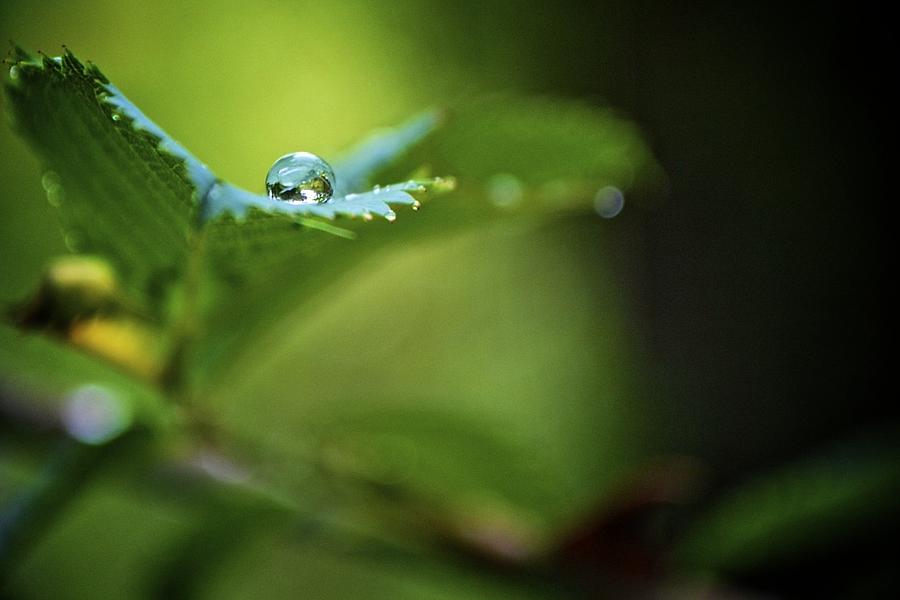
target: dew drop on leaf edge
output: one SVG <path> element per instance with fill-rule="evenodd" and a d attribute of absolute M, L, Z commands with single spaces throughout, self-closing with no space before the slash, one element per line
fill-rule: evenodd
<path fill-rule="evenodd" d="M 327 202 L 333 197 L 336 179 L 331 166 L 321 158 L 309 152 L 294 152 L 283 156 L 276 160 L 266 176 L 266 187 L 269 197 L 292 204 L 315 204 Z"/>

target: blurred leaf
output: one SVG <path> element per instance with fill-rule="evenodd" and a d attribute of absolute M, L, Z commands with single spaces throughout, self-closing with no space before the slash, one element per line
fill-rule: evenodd
<path fill-rule="evenodd" d="M 219 571 L 217 579 L 199 594 L 203 598 L 244 598 L 249 596 L 272 598 L 293 597 L 299 589 L 314 597 L 327 598 L 453 599 L 474 598 L 491 600 L 570 597 L 564 584 L 539 578 L 494 571 L 443 556 L 432 556 L 372 542 L 349 535 L 335 541 L 322 538 L 304 539 L 305 531 L 289 532 L 259 537 L 248 544 Z"/>
<path fill-rule="evenodd" d="M 337 182 L 336 195 L 342 195 L 357 192 L 366 189 L 376 182 L 375 178 L 379 172 L 389 166 L 423 139 L 437 127 L 440 121 L 440 116 L 435 110 L 423 114 L 398 127 L 375 132 L 352 149 L 334 165 Z"/>
<path fill-rule="evenodd" d="M 10 577 L 2 591 L 14 597 L 31 598 L 145 598 L 154 583 L 148 578 L 156 573 L 155 565 L 164 558 L 172 542 L 190 528 L 190 524 L 197 516 L 197 511 L 170 501 L 166 502 L 132 491 L 118 478 L 105 477 L 86 486 L 72 501 L 57 523 L 29 554 Z M 91 584 L 84 585 L 87 577 Z"/>
<path fill-rule="evenodd" d="M 257 462 L 266 466 L 267 476 L 291 494 L 309 491 L 308 466 L 318 447 L 323 448 L 376 477 L 379 473 L 428 498 L 437 498 L 450 508 L 495 502 L 518 511 L 535 513 L 539 525 L 558 525 L 589 505 L 612 477 L 634 438 L 626 419 L 629 369 L 622 366 L 631 344 L 623 332 L 616 286 L 602 286 L 608 293 L 592 296 L 585 290 L 568 230 L 554 241 L 534 227 L 519 231 L 498 227 L 462 236 L 411 242 L 414 232 L 394 234 L 407 242 L 389 251 L 377 247 L 352 270 L 344 254 L 324 252 L 292 266 L 295 276 L 282 275 L 261 314 L 236 312 L 206 339 L 219 341 L 202 361 L 215 360 L 214 351 L 234 349 L 206 383 L 200 402 L 223 431 L 255 444 Z M 311 296 L 296 295 L 295 279 L 305 282 Z M 350 249 L 371 250 L 369 234 Z M 242 328 L 254 320 L 259 327 L 250 334 Z"/>
<path fill-rule="evenodd" d="M 881 527 L 887 517 L 897 518 L 896 498 L 900 488 L 900 447 L 897 443 L 897 431 L 889 431 L 880 436 L 869 436 L 846 442 L 821 454 L 755 478 L 737 486 L 721 497 L 690 529 L 678 549 L 678 558 L 694 568 L 732 573 L 744 573 L 750 570 L 806 558 L 845 542 L 857 532 Z"/>
<path fill-rule="evenodd" d="M 451 172 L 457 175 L 462 191 L 469 195 L 485 196 L 495 208 L 527 210 L 575 209 L 591 210 L 593 196 L 602 186 L 614 186 L 626 192 L 639 185 L 647 184 L 660 176 L 659 168 L 636 126 L 613 110 L 594 107 L 581 102 L 543 97 L 494 96 L 462 103 L 453 107 L 448 118 L 449 125 L 426 139 L 412 153 L 409 161 L 400 165 L 401 170 L 425 163 L 438 172 Z"/>

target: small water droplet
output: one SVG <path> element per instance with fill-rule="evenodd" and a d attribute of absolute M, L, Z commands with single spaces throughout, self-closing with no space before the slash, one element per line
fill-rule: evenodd
<path fill-rule="evenodd" d="M 395 212 L 394 211 L 390 211 L 384 215 L 384 218 L 388 221 L 392 223 L 397 220 L 396 219 L 397 217 Z"/>
<path fill-rule="evenodd" d="M 77 253 L 81 251 L 83 243 L 83 239 L 80 233 L 74 230 L 70 230 L 64 234 L 64 242 L 67 249 L 73 253 Z"/>
<path fill-rule="evenodd" d="M 364 213 L 362 216 L 363 220 L 368 221 L 372 221 L 373 219 L 373 215 L 370 213 Z"/>
<path fill-rule="evenodd" d="M 52 206 L 56 208 L 60 207 L 63 203 L 65 198 L 64 193 L 64 188 L 60 185 L 56 185 L 47 189 L 46 192 L 48 203 Z"/>
<path fill-rule="evenodd" d="M 64 190 L 59 175 L 53 171 L 46 171 L 42 177 L 41 183 L 46 193 L 49 204 L 54 207 L 60 207 L 64 200 Z"/>
<path fill-rule="evenodd" d="M 419 210 L 419 209 L 421 206 L 421 202 L 420 202 L 417 200 L 412 203 L 411 208 L 415 211 Z"/>
<path fill-rule="evenodd" d="M 624 207 L 625 198 L 621 190 L 613 186 L 607 186 L 600 189 L 594 197 L 594 208 L 597 214 L 603 218 L 610 219 L 619 215 Z"/>
<path fill-rule="evenodd" d="M 266 186 L 268 194 L 271 198 L 293 204 L 314 204 L 327 202 L 332 198 L 336 181 L 334 173 L 330 165 L 318 156 L 305 152 L 296 152 L 280 157 L 271 167 L 266 178 Z"/>
<path fill-rule="evenodd" d="M 113 112 L 111 116 L 112 120 L 117 122 L 121 120 L 123 118 L 122 117 L 119 113 L 115 112 Z"/>
<path fill-rule="evenodd" d="M 121 434 L 131 423 L 132 417 L 128 408 L 119 397 L 106 387 L 90 384 L 77 388 L 67 396 L 61 415 L 63 427 L 75 439 L 86 444 L 97 445 L 107 442 Z"/>
<path fill-rule="evenodd" d="M 490 200 L 493 205 L 499 208 L 511 208 L 519 204 L 523 199 L 525 189 L 523 183 L 516 176 L 509 174 L 497 174 L 490 179 L 487 184 L 487 192 Z"/>
<path fill-rule="evenodd" d="M 41 182 L 42 186 L 45 191 L 49 191 L 52 187 L 56 186 L 61 185 L 61 180 L 59 175 L 55 171 L 49 170 L 42 175 Z"/>
<path fill-rule="evenodd" d="M 14 81 L 18 79 L 19 75 L 19 68 L 15 65 L 13 65 L 9 70 L 9 75 L 10 79 Z"/>

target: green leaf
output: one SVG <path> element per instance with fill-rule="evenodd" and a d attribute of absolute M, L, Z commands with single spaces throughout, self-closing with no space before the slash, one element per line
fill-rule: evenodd
<path fill-rule="evenodd" d="M 318 221 L 315 217 L 333 219 L 338 216 L 395 219 L 391 205 L 418 205 L 412 194 L 443 187 L 440 179 L 401 183 L 364 193 L 347 193 L 320 205 L 292 205 L 243 190 L 219 179 L 201 162 L 150 120 L 92 65 L 86 67 L 69 50 L 61 57 L 36 60 L 17 47 L 7 91 L 17 129 L 33 143 L 50 169 L 43 180 L 52 204 L 58 204 L 67 232 L 67 241 L 73 250 L 101 255 L 111 260 L 125 280 L 126 286 L 151 313 L 158 314 L 169 286 L 183 278 L 194 248 L 194 230 L 228 213 L 241 222 L 252 209 L 260 216 L 290 215 L 299 225 L 349 237 L 346 231 Z M 425 116 L 390 135 L 371 140 L 348 158 L 341 170 L 348 174 L 344 189 L 355 190 L 373 172 L 431 130 L 433 118 Z M 237 246 L 244 244 L 239 235 L 231 237 Z"/>
<path fill-rule="evenodd" d="M 405 469 L 407 487 L 453 502 L 484 489 L 554 525 L 567 521 L 605 486 L 634 438 L 631 425 L 641 417 L 630 413 L 627 359 L 629 343 L 612 277 L 596 284 L 602 292 L 589 292 L 577 266 L 576 252 L 534 227 L 519 231 L 501 227 L 412 243 L 420 223 L 407 220 L 396 225 L 384 225 L 337 253 L 336 241 L 274 273 L 271 284 L 260 285 L 252 310 L 241 296 L 209 322 L 210 333 L 194 351 L 195 373 L 209 367 L 199 400 L 224 431 L 254 443 L 261 463 L 272 466 L 270 478 L 296 492 L 308 489 L 302 457 L 321 440 L 341 453 L 354 454 L 359 447 L 372 451 L 358 460 L 364 463 L 405 459 L 401 453 L 377 447 L 380 439 L 389 447 L 415 447 L 415 455 Z M 371 238 L 401 239 L 388 250 Z M 409 224 L 407 234 L 391 230 Z M 569 389 L 561 406 L 559 391 Z"/>
<path fill-rule="evenodd" d="M 625 192 L 651 190 L 661 177 L 660 170 L 638 129 L 632 122 L 610 109 L 593 106 L 578 101 L 539 97 L 491 96 L 458 104 L 449 111 L 448 126 L 425 139 L 388 177 L 426 163 L 437 172 L 455 173 L 467 200 L 479 199 L 482 208 L 544 213 L 556 210 L 591 210 L 594 196 L 603 186 L 614 186 Z"/>
<path fill-rule="evenodd" d="M 294 204 L 278 201 L 269 197 L 251 193 L 226 183 L 216 184 L 207 196 L 202 209 L 202 220 L 209 221 L 226 214 L 230 214 L 241 220 L 253 209 L 272 215 L 278 214 L 293 215 L 303 217 L 320 217 L 331 219 L 338 217 L 358 217 L 370 220 L 373 216 L 380 216 L 392 222 L 396 217 L 391 205 L 418 207 L 419 203 L 411 194 L 435 190 L 439 191 L 453 189 L 452 181 L 441 178 L 415 180 L 378 187 L 368 192 L 354 193 L 336 197 L 330 201 L 316 204 Z M 300 223 L 309 223 L 305 220 Z"/>
<path fill-rule="evenodd" d="M 718 499 L 690 528 L 677 550 L 677 558 L 689 567 L 735 574 L 811 558 L 817 551 L 851 543 L 854 532 L 877 526 L 883 517 L 893 513 L 900 486 L 900 450 L 896 431 L 890 431 L 846 441 L 819 454 L 755 478 L 737 486 Z"/>
<path fill-rule="evenodd" d="M 342 195 L 365 190 L 373 184 L 378 173 L 396 161 L 437 128 L 441 121 L 441 115 L 436 111 L 429 111 L 396 128 L 379 131 L 373 133 L 334 164 L 337 181 L 337 194 Z"/>
<path fill-rule="evenodd" d="M 444 127 L 437 128 L 406 154 L 399 152 L 378 173 L 386 179 L 403 178 L 424 164 L 439 172 L 455 173 L 459 189 L 441 202 L 431 203 L 410 229 L 399 223 L 390 231 L 368 230 L 365 239 L 336 249 L 334 241 L 313 235 L 298 244 L 296 231 L 287 221 L 254 222 L 253 228 L 211 230 L 207 242 L 211 248 L 222 243 L 223 239 L 241 235 L 241 244 L 230 242 L 212 254 L 228 258 L 218 261 L 228 278 L 243 285 L 241 297 L 230 296 L 230 303 L 211 315 L 210 337 L 202 342 L 195 359 L 211 370 L 230 369 L 237 352 L 268 327 L 276 326 L 281 315 L 319 294 L 323 287 L 338 279 L 362 259 L 392 244 L 420 242 L 431 236 L 445 236 L 503 221 L 545 220 L 561 213 L 586 213 L 593 210 L 594 195 L 604 186 L 614 186 L 626 193 L 649 185 L 659 177 L 659 168 L 635 125 L 610 110 L 598 109 L 578 102 L 544 98 L 495 97 L 461 104 L 448 111 Z M 405 141 L 413 139 L 418 120 L 395 133 Z M 365 156 L 367 151 L 360 150 L 350 156 Z M 338 178 L 345 163 L 338 162 Z"/>
<path fill-rule="evenodd" d="M 57 204 L 71 249 L 101 255 L 109 259 L 121 274 L 127 289 L 149 309 L 159 308 L 166 285 L 177 279 L 188 254 L 195 201 L 212 182 L 214 176 L 128 103 L 95 67 L 83 65 L 70 51 L 58 58 L 24 59 L 23 51 L 16 51 L 20 60 L 11 68 L 11 80 L 6 87 L 15 128 L 31 142 L 50 170 L 42 179 L 51 203 Z"/>

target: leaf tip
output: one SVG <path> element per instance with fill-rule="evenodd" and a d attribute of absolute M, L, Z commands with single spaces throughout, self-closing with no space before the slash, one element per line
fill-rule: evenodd
<path fill-rule="evenodd" d="M 13 40 L 9 39 L 10 49 L 7 55 L 11 58 L 11 62 L 26 62 L 34 60 L 34 57 L 31 55 Z"/>

